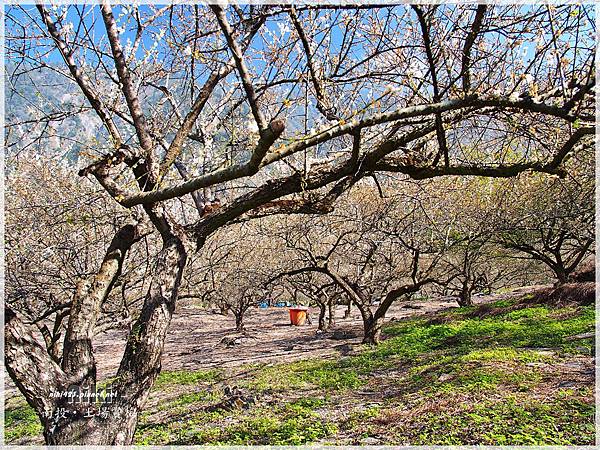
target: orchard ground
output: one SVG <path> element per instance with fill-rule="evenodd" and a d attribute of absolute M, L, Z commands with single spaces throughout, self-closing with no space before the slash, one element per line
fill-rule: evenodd
<path fill-rule="evenodd" d="M 396 303 L 389 312 L 383 341 L 378 347 L 361 346 L 361 320 L 355 308 L 349 318 L 343 320 L 344 306 L 336 308 L 336 325 L 327 333 L 317 333 L 315 308 L 311 325 L 291 327 L 287 308 L 252 309 L 248 314 L 245 333 L 234 333 L 234 317 L 213 314 L 190 303 L 179 303 L 166 343 L 161 373 L 141 417 L 135 440 L 135 444 L 273 444 L 399 444 L 594 445 L 595 429 L 593 337 L 584 337 L 594 329 L 594 306 L 569 305 L 558 307 L 530 302 L 532 288 L 474 298 L 477 306 L 459 309 L 451 298 L 425 299 Z M 5 418 L 7 444 L 43 444 L 39 421 L 12 383 L 7 379 Z M 99 379 L 108 380 L 115 374 L 125 344 L 126 330 L 106 332 L 95 341 Z"/>

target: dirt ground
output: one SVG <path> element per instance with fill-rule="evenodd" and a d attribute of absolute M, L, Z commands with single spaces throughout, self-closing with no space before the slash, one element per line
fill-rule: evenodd
<path fill-rule="evenodd" d="M 338 354 L 361 342 L 361 316 L 355 308 L 350 317 L 344 320 L 345 306 L 337 306 L 335 313 L 335 325 L 328 333 L 317 333 L 318 308 L 311 308 L 312 323 L 301 326 L 291 326 L 287 307 L 273 307 L 265 309 L 251 308 L 246 315 L 244 333 L 237 333 L 233 316 L 216 314 L 199 308 L 191 304 L 179 304 L 173 319 L 162 358 L 162 370 L 198 370 L 214 368 L 230 369 L 251 363 L 284 362 L 306 358 L 320 357 Z M 127 331 L 123 330 L 114 330 L 97 337 L 94 345 L 97 357 L 99 380 L 115 375 L 124 348 Z M 393 305 L 387 316 L 390 321 L 417 314 L 424 314 L 455 306 L 456 302 L 451 299 L 440 299 L 414 302 Z"/>
<path fill-rule="evenodd" d="M 349 318 L 343 318 L 346 307 L 338 306 L 335 312 L 335 325 L 328 333 L 317 333 L 318 309 L 311 308 L 312 323 L 294 327 L 290 324 L 288 307 L 273 307 L 265 309 L 255 308 L 248 311 L 243 335 L 234 331 L 235 322 L 232 315 L 224 316 L 200 308 L 191 303 L 180 302 L 177 307 L 165 345 L 162 360 L 162 370 L 201 370 L 213 368 L 223 368 L 233 374 L 238 367 L 251 363 L 287 362 L 306 358 L 323 357 L 346 354 L 361 341 L 361 318 L 358 310 L 354 307 Z M 94 344 L 99 381 L 115 375 L 125 346 L 127 330 L 111 330 L 95 337 Z M 425 315 L 458 305 L 450 296 L 419 301 L 398 302 L 391 307 L 386 316 L 388 321 L 415 315 Z M 474 297 L 474 303 L 483 303 L 500 299 L 513 293 Z M 16 386 L 6 377 L 5 396 L 7 401 L 17 394 Z M 529 287 L 517 290 L 523 292 L 533 289 Z"/>

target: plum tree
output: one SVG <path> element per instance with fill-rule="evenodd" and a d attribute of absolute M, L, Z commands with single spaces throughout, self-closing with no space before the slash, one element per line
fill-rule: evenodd
<path fill-rule="evenodd" d="M 82 275 L 70 301 L 60 355 L 51 356 L 36 330 L 13 304 L 5 303 L 5 365 L 10 376 L 41 419 L 47 444 L 131 444 L 141 408 L 159 372 L 162 351 L 188 259 L 217 230 L 243 220 L 274 214 L 325 214 L 332 211 L 337 199 L 361 180 L 379 173 L 393 173 L 416 179 L 456 176 L 513 177 L 527 170 L 564 176 L 563 159 L 594 144 L 595 31 L 592 5 L 489 6 L 453 5 L 418 6 L 238 5 L 112 6 L 105 0 L 100 5 L 44 6 L 11 5 L 5 13 L 11 99 L 25 98 L 24 108 L 15 108 L 7 124 L 7 146 L 14 155 L 33 146 L 41 151 L 69 146 L 72 176 L 92 177 L 120 211 L 105 210 L 106 217 L 120 223 L 94 270 Z M 67 399 L 54 393 L 97 385 L 96 363 L 92 341 L 102 307 L 121 278 L 125 262 L 151 230 L 155 249 L 144 297 L 112 386 L 116 397 L 112 403 L 67 405 Z M 67 99 L 40 87 L 50 72 L 64 81 L 60 86 L 73 92 Z M 77 132 L 60 128 L 66 119 L 80 117 Z"/>

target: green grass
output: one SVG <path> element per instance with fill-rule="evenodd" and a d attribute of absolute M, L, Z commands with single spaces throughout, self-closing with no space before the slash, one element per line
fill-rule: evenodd
<path fill-rule="evenodd" d="M 251 417 L 246 417 L 239 423 L 224 429 L 219 442 L 231 445 L 301 445 L 313 442 L 333 434 L 337 431 L 337 426 L 326 421 L 313 411 L 314 407 L 321 406 L 323 402 L 310 399 L 302 399 L 295 402 L 288 403 L 283 406 L 274 409 L 260 408 Z"/>
<path fill-rule="evenodd" d="M 539 306 L 512 311 L 502 314 L 481 319 L 477 318 L 459 320 L 437 325 L 427 325 L 420 321 L 409 321 L 397 323 L 387 327 L 384 331 L 393 338 L 386 341 L 377 350 L 378 354 L 386 353 L 414 356 L 421 353 L 442 349 L 456 353 L 465 354 L 483 349 L 494 350 L 503 347 L 509 347 L 514 349 L 547 348 L 570 349 L 571 344 L 564 338 L 592 330 L 594 325 L 594 307 L 583 307 L 578 315 L 565 319 L 555 317 L 556 312 L 547 307 Z"/>
<path fill-rule="evenodd" d="M 43 430 L 41 423 L 34 410 L 27 404 L 21 405 L 5 410 L 5 440 L 8 442 L 13 442 L 24 437 L 28 437 L 39 436 Z"/>
<path fill-rule="evenodd" d="M 364 348 L 361 354 L 335 361 L 305 361 L 272 366 L 259 371 L 249 386 L 262 391 L 289 391 L 301 388 L 344 392 L 368 385 L 372 376 L 378 372 L 407 366 L 406 375 L 398 378 L 395 384 L 408 396 L 415 396 L 427 401 L 438 398 L 466 397 L 471 399 L 495 396 L 527 395 L 543 382 L 543 376 L 534 364 L 548 364 L 577 352 L 567 337 L 594 329 L 594 307 L 556 309 L 543 306 L 513 308 L 517 299 L 495 301 L 493 314 L 483 318 L 475 317 L 475 307 L 458 308 L 448 313 L 451 317 L 443 324 L 432 324 L 426 319 L 411 319 L 389 325 L 383 331 L 389 338 L 375 348 Z M 414 435 L 412 443 L 462 444 L 472 442 L 514 444 L 537 444 L 542 443 L 570 445 L 579 442 L 592 442 L 593 407 L 565 399 L 547 403 L 524 401 L 523 406 L 511 400 L 493 403 L 477 400 L 480 405 L 459 423 L 455 422 L 463 417 L 447 419 L 448 429 L 443 429 L 435 422 L 421 435 Z M 470 437 L 466 437 L 470 418 L 477 421 L 501 421 L 496 426 L 487 425 Z M 352 415 L 343 426 L 348 427 L 360 423 Z M 513 439 L 510 430 L 517 418 L 522 427 L 516 427 Z M 569 431 L 570 416 L 582 418 L 581 423 L 573 419 L 573 430 Z M 591 340 L 576 342 L 579 347 L 592 345 Z"/>
<path fill-rule="evenodd" d="M 157 408 L 158 411 L 164 411 L 169 410 L 176 411 L 185 411 L 194 406 L 192 405 L 206 404 L 217 401 L 221 396 L 221 394 L 214 391 L 206 391 L 202 390 L 197 392 L 187 393 L 182 394 L 167 402 L 160 403 Z"/>
<path fill-rule="evenodd" d="M 206 413 L 200 412 L 182 420 L 139 427 L 136 434 L 135 445 L 159 444 L 168 445 L 201 445 L 205 444 L 218 445 L 301 445 L 335 434 L 338 426 L 323 419 L 313 410 L 326 404 L 324 399 L 307 398 L 285 403 L 272 408 L 260 407 L 246 413 L 238 411 Z M 229 425 L 219 425 L 214 422 L 224 417 L 228 418 Z"/>
<path fill-rule="evenodd" d="M 357 371 L 347 365 L 347 360 L 335 361 L 307 360 L 267 367 L 259 370 L 255 378 L 247 383 L 248 387 L 261 391 L 284 391 L 296 388 L 312 386 L 324 390 L 341 390 L 357 388 L 364 384 L 364 380 L 360 379 Z"/>
<path fill-rule="evenodd" d="M 418 417 L 418 423 L 411 422 L 396 432 L 415 445 L 468 445 L 472 444 L 489 445 L 594 445 L 594 405 L 575 399 L 567 399 L 545 403 L 535 400 L 523 402 L 510 397 L 499 401 L 485 401 L 463 408 L 458 411 L 429 413 Z"/>
<path fill-rule="evenodd" d="M 507 347 L 500 347 L 496 348 L 477 349 L 464 354 L 461 358 L 462 361 L 469 362 L 502 361 L 516 361 L 525 363 L 532 362 L 541 362 L 550 360 L 552 357 L 544 353 L 529 350 Z"/>
<path fill-rule="evenodd" d="M 384 328 L 385 340 L 377 347 L 362 347 L 357 355 L 333 360 L 312 359 L 281 364 L 246 366 L 244 378 L 234 382 L 245 392 L 258 398 L 258 403 L 231 411 L 206 409 L 221 400 L 223 384 L 231 382 L 222 371 L 164 371 L 158 378 L 152 393 L 165 392 L 168 396 L 151 411 L 142 414 L 134 443 L 141 445 L 299 445 L 315 443 L 359 443 L 373 435 L 381 444 L 496 445 L 590 445 L 594 439 L 593 386 L 577 386 L 572 389 L 547 387 L 562 376 L 558 363 L 569 361 L 577 354 L 588 354 L 593 344 L 592 339 L 569 341 L 568 337 L 593 330 L 595 317 L 593 306 L 558 308 L 536 305 L 517 305 L 515 299 L 496 301 L 482 318 L 476 308 L 457 308 L 440 315 L 441 321 L 413 318 L 390 324 Z M 7 411 L 6 430 L 9 443 L 24 436 L 40 435 L 41 427 L 31 408 L 22 406 Z M 363 391 L 375 392 L 375 397 L 364 396 Z"/>

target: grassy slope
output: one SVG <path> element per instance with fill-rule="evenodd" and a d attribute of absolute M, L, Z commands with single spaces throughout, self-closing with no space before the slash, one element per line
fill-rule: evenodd
<path fill-rule="evenodd" d="M 221 371 L 162 372 L 155 388 L 155 393 L 141 418 L 136 437 L 136 444 L 300 444 L 312 442 L 343 444 L 537 444 L 592 445 L 594 438 L 594 407 L 592 377 L 576 378 L 581 368 L 589 364 L 592 339 L 573 341 L 564 338 L 593 330 L 594 307 L 556 309 L 538 305 L 514 309 L 512 302 L 502 301 L 487 309 L 487 317 L 478 317 L 472 308 L 456 309 L 437 317 L 434 321 L 417 318 L 388 325 L 384 331 L 388 338 L 377 348 L 362 348 L 356 355 L 336 360 L 313 360 L 266 366 L 248 366 L 245 377 L 229 380 Z M 30 435 L 39 435 L 40 428 L 35 417 L 27 405 L 6 410 L 6 437 L 9 442 Z M 206 410 L 223 399 L 223 385 L 235 384 L 258 401 L 243 408 Z"/>

